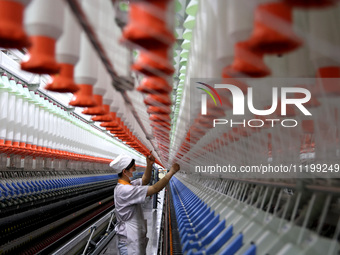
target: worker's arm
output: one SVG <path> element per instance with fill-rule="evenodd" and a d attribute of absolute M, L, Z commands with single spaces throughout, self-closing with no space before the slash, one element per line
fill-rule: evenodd
<path fill-rule="evenodd" d="M 149 184 L 151 177 L 152 167 L 155 161 L 155 160 L 154 156 L 153 156 L 150 151 L 150 155 L 146 157 L 147 164 L 146 169 L 142 177 L 142 185 L 146 185 Z"/>
<path fill-rule="evenodd" d="M 180 168 L 178 164 L 176 162 L 171 168 L 170 170 L 163 178 L 153 185 L 148 187 L 147 194 L 147 196 L 150 196 L 157 193 L 163 189 L 168 183 L 173 175 L 180 170 Z"/>

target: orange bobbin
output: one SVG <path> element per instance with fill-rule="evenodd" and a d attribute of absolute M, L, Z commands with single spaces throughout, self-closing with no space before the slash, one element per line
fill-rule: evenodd
<path fill-rule="evenodd" d="M 249 43 L 245 42 L 238 42 L 235 46 L 235 55 L 234 60 L 231 66 L 228 66 L 223 69 L 223 75 L 227 76 L 236 77 L 248 76 L 256 78 L 264 77 L 270 75 L 271 73 L 270 69 L 266 66 L 263 60 L 263 53 L 254 52 L 249 49 Z"/>
<path fill-rule="evenodd" d="M 96 95 L 96 93 L 93 97 L 96 103 L 96 106 L 92 107 L 85 108 L 82 113 L 86 115 L 103 115 L 107 113 L 103 107 L 103 99 L 102 95 Z"/>
<path fill-rule="evenodd" d="M 160 122 L 170 122 L 171 120 L 169 115 L 163 115 L 153 114 L 152 115 L 151 114 L 149 118 L 151 121 Z"/>
<path fill-rule="evenodd" d="M 5 146 L 5 140 L 4 139 L 0 139 L 0 153 L 4 152 L 6 147 Z"/>
<path fill-rule="evenodd" d="M 302 120 L 302 128 L 305 134 L 306 133 L 314 133 L 314 120 Z"/>
<path fill-rule="evenodd" d="M 103 122 L 99 125 L 103 127 L 104 127 L 108 130 L 112 130 L 117 129 L 119 125 L 118 124 L 116 121 L 111 121 L 109 122 Z"/>
<path fill-rule="evenodd" d="M 170 126 L 162 127 L 157 126 L 153 126 L 152 128 L 153 132 L 157 132 L 165 130 L 170 131 L 171 129 L 171 127 Z"/>
<path fill-rule="evenodd" d="M 72 64 L 64 63 L 60 63 L 60 73 L 52 76 L 52 81 L 45 86 L 45 89 L 51 91 L 62 93 L 73 93 L 78 92 L 79 88 L 75 83 L 73 78 L 74 72 L 74 67 Z"/>
<path fill-rule="evenodd" d="M 113 119 L 109 111 L 110 111 L 110 105 L 104 104 L 103 107 L 106 113 L 107 114 L 96 116 L 94 116 L 90 119 L 94 121 L 105 122 L 109 122 L 113 120 Z"/>
<path fill-rule="evenodd" d="M 29 39 L 24 30 L 23 25 L 23 20 L 24 10 L 25 6 L 19 1 L 7 0 L 2 0 L 0 3 L 0 47 L 9 48 L 16 48 L 20 49 L 26 47 L 30 45 Z"/>
<path fill-rule="evenodd" d="M 129 22 L 123 30 L 122 38 L 122 42 L 129 41 L 142 47 L 148 49 L 153 49 L 159 47 L 167 47 L 171 45 L 175 40 L 174 36 L 169 30 L 166 23 L 168 0 L 161 1 L 157 0 L 150 0 L 146 1 L 139 1 L 131 2 L 129 6 Z"/>
<path fill-rule="evenodd" d="M 73 97 L 69 103 L 70 105 L 80 107 L 92 107 L 96 106 L 96 103 L 93 96 L 93 86 L 91 85 L 85 84 L 81 84 L 77 86 L 79 86 L 79 90 L 75 93 Z"/>
<path fill-rule="evenodd" d="M 302 45 L 302 40 L 294 33 L 292 23 L 292 8 L 288 5 L 282 2 L 270 2 L 272 3 L 260 4 L 255 11 L 254 29 L 249 41 L 249 47 L 255 52 L 265 54 L 282 54 L 287 53 L 296 49 Z"/>
<path fill-rule="evenodd" d="M 106 129 L 110 131 L 121 132 L 125 132 L 124 128 L 120 125 L 121 126 L 111 127 L 106 127 Z"/>
<path fill-rule="evenodd" d="M 139 56 L 137 60 L 132 66 L 131 68 L 136 71 L 148 76 L 152 76 L 154 75 L 158 76 L 165 75 L 172 75 L 175 71 L 173 66 L 169 59 L 168 54 L 168 49 L 166 48 L 158 48 L 160 49 L 155 49 L 147 51 L 142 51 Z"/>
<path fill-rule="evenodd" d="M 325 66 L 327 67 L 322 67 L 318 69 L 316 76 L 317 78 L 317 85 L 319 90 L 324 93 L 329 94 L 340 95 L 340 66 Z"/>
<path fill-rule="evenodd" d="M 150 94 L 146 96 L 144 100 L 144 103 L 149 106 L 170 106 L 171 104 L 171 100 L 169 95 L 167 94 Z"/>
<path fill-rule="evenodd" d="M 171 126 L 170 122 L 164 121 L 153 121 L 151 124 L 152 127 L 156 127 L 160 129 L 164 129 L 163 128 L 167 129 L 168 127 L 172 127 Z"/>
<path fill-rule="evenodd" d="M 171 108 L 168 106 L 149 106 L 147 109 L 147 113 L 150 114 L 170 114 L 171 112 Z"/>
<path fill-rule="evenodd" d="M 100 126 L 105 127 L 113 127 L 111 128 L 118 127 L 119 125 L 119 123 L 116 118 L 116 113 L 110 112 L 110 115 L 112 119 L 112 121 L 108 122 L 104 122 L 100 124 Z"/>
<path fill-rule="evenodd" d="M 121 131 L 122 129 L 115 127 L 114 128 L 110 127 L 106 127 L 106 130 L 110 131 L 123 132 Z"/>
<path fill-rule="evenodd" d="M 164 94 L 169 93 L 172 91 L 172 87 L 169 84 L 164 78 L 155 76 L 151 76 L 149 77 L 145 77 L 141 82 L 141 83 L 137 89 L 139 91 L 143 93 L 157 93 Z"/>
<path fill-rule="evenodd" d="M 56 62 L 55 55 L 55 47 L 56 39 L 44 36 L 31 36 L 30 39 L 32 44 L 29 48 L 28 59 L 21 63 L 21 68 L 26 71 L 39 74 L 53 74 L 58 73 L 60 69 L 60 65 Z"/>

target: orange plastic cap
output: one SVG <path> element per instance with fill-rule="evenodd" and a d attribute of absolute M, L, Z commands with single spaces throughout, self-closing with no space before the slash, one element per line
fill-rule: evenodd
<path fill-rule="evenodd" d="M 166 20 L 166 16 L 168 1 L 161 1 L 157 0 L 155 1 L 142 1 L 134 2 L 130 3 L 129 10 L 129 22 L 123 30 L 122 38 L 122 42 L 129 41 L 142 47 L 148 49 L 156 48 L 171 45 L 175 40 L 174 36 L 167 27 Z"/>
<path fill-rule="evenodd" d="M 149 106 L 170 106 L 171 104 L 171 100 L 169 95 L 167 94 L 150 94 L 144 99 L 144 103 Z"/>
<path fill-rule="evenodd" d="M 270 69 L 266 66 L 263 60 L 263 54 L 254 52 L 249 48 L 249 44 L 246 42 L 240 42 L 235 45 L 235 56 L 234 61 L 231 66 L 228 66 L 223 69 L 223 74 L 228 76 L 237 77 L 248 76 L 256 78 L 264 77 L 270 75 L 271 73 Z"/>
<path fill-rule="evenodd" d="M 171 112 L 171 108 L 168 106 L 149 106 L 147 109 L 147 113 L 150 114 L 170 114 Z"/>
<path fill-rule="evenodd" d="M 94 100 L 93 93 L 93 86 L 91 85 L 85 84 L 81 84 L 77 86 L 79 86 L 79 90 L 75 93 L 69 104 L 73 106 L 82 107 L 92 107 L 96 106 L 96 101 Z"/>
<path fill-rule="evenodd" d="M 303 120 L 302 123 L 302 128 L 305 134 L 306 133 L 312 133 L 310 134 L 314 133 L 314 120 Z"/>
<path fill-rule="evenodd" d="M 148 118 L 152 121 L 163 121 L 170 122 L 171 120 L 169 115 L 163 115 L 153 114 Z"/>
<path fill-rule="evenodd" d="M 64 63 L 60 63 L 60 73 L 52 76 L 52 81 L 45 86 L 45 89 L 51 91 L 62 93 L 73 93 L 78 92 L 79 88 L 75 83 L 73 78 L 74 70 L 74 66 L 70 64 Z"/>
<path fill-rule="evenodd" d="M 28 37 L 25 32 L 23 27 L 23 23 L 24 5 L 16 1 L 10 0 L 11 1 L 6 0 L 2 0 L 0 3 L 0 47 L 9 48 L 17 48 L 19 49 L 30 46 L 30 42 Z"/>
<path fill-rule="evenodd" d="M 26 71 L 39 74 L 54 74 L 58 73 L 60 69 L 60 65 L 56 62 L 55 55 L 55 43 L 56 43 L 55 39 L 43 36 L 31 36 L 30 38 L 32 45 L 29 47 L 28 60 L 21 62 L 21 68 Z"/>
<path fill-rule="evenodd" d="M 102 105 L 103 103 L 103 97 L 100 95 L 96 95 L 96 93 L 93 97 L 96 103 L 96 106 L 94 107 L 89 107 L 83 110 L 82 114 L 91 115 L 102 115 L 106 114 L 106 112 Z"/>
<path fill-rule="evenodd" d="M 316 75 L 317 79 L 317 86 L 320 91 L 325 93 L 328 94 L 340 95 L 340 66 L 328 66 L 320 68 L 319 68 Z"/>
<path fill-rule="evenodd" d="M 103 107 L 104 111 L 105 109 L 106 114 L 98 116 L 93 116 L 91 119 L 94 121 L 105 122 L 109 122 L 113 121 L 113 119 L 109 111 L 110 111 L 110 106 L 104 104 Z"/>
<path fill-rule="evenodd" d="M 164 48 L 155 49 L 147 51 L 142 51 L 139 56 L 137 60 L 132 66 L 131 68 L 136 71 L 148 76 L 172 75 L 173 74 L 175 70 L 171 62 L 168 57 L 168 48 L 162 47 Z"/>
<path fill-rule="evenodd" d="M 150 76 L 152 77 L 146 77 L 142 80 L 140 86 L 136 89 L 139 91 L 143 93 L 162 93 L 160 94 L 170 93 L 172 90 L 172 88 L 167 81 L 163 78 L 155 76 Z"/>
<path fill-rule="evenodd" d="M 283 2 L 273 2 L 259 5 L 255 11 L 254 30 L 248 42 L 251 49 L 255 52 L 266 54 L 282 54 L 290 52 L 300 47 L 303 43 L 301 39 L 294 33 L 292 23 L 292 8 Z"/>

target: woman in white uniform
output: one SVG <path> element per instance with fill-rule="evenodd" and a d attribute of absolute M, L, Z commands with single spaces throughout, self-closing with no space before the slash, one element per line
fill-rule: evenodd
<path fill-rule="evenodd" d="M 150 186 L 146 186 L 150 181 L 152 168 L 155 158 L 151 155 L 147 157 L 147 167 L 142 177 L 133 181 L 129 180 L 133 177 L 133 172 L 136 171 L 135 160 L 128 156 L 123 154 L 118 156 L 115 160 L 110 163 L 110 167 L 118 171 L 122 171 L 118 175 L 119 177 L 117 185 L 114 192 L 114 199 L 117 222 L 116 230 L 118 237 L 118 248 L 121 255 L 129 254 L 130 255 L 142 255 L 146 254 L 147 239 L 146 236 L 146 221 L 144 220 L 143 213 L 141 206 L 144 203 L 147 196 L 151 196 L 160 191 L 167 185 L 171 178 L 180 168 L 178 164 L 174 164 L 166 175 L 154 185 Z"/>

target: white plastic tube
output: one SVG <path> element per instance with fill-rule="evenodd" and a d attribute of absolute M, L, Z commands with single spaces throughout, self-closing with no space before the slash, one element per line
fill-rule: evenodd
<path fill-rule="evenodd" d="M 2 76 L 0 79 L 1 79 L 0 82 L 2 86 L 0 88 L 0 140 L 3 140 L 3 143 L 6 138 L 6 131 L 7 133 L 6 125 L 8 114 L 8 98 L 9 94 L 8 93 L 9 87 L 4 84 L 2 84 Z"/>
<path fill-rule="evenodd" d="M 50 123 L 51 127 L 52 125 L 50 141 L 49 146 L 51 149 L 55 149 L 56 147 L 56 138 L 57 120 L 57 110 L 55 105 L 53 105 L 51 106 L 53 113 L 51 116 Z"/>
<path fill-rule="evenodd" d="M 311 49 L 311 57 L 314 64 L 316 68 L 327 66 L 333 66 L 331 65 L 339 66 L 339 54 L 338 47 L 340 44 L 340 32 L 335 24 L 340 24 L 338 19 L 340 7 L 338 5 L 337 7 L 321 9 L 309 10 L 308 14 L 309 26 L 310 37 L 308 41 L 309 45 Z"/>
<path fill-rule="evenodd" d="M 107 75 L 108 75 L 102 63 L 100 63 L 102 62 L 98 63 L 98 78 L 93 90 L 94 94 L 100 95 L 102 96 L 106 93 L 108 85 L 109 86 L 111 85 L 107 83 Z"/>
<path fill-rule="evenodd" d="M 78 84 L 83 84 L 92 85 L 92 86 L 96 83 L 98 74 L 98 58 L 92 46 L 84 32 L 82 32 L 80 39 L 80 58 L 76 66 L 75 71 L 75 82 Z M 87 16 L 92 20 L 92 25 L 96 26 L 98 23 L 98 11 L 92 7 L 93 2 L 89 0 L 83 0 L 82 3 L 83 8 Z"/>
<path fill-rule="evenodd" d="M 16 88 L 11 85 L 9 85 L 11 89 L 11 91 L 9 91 L 8 104 L 7 113 L 7 117 L 6 130 L 7 128 L 6 136 L 6 140 L 9 141 L 13 141 L 14 135 L 15 118 L 16 108 L 16 96 L 15 94 L 17 93 Z M 3 77 L 3 81 L 8 83 L 9 84 L 8 78 L 4 76 Z"/>
<path fill-rule="evenodd" d="M 228 18 L 227 22 L 228 30 L 228 34 L 232 43 L 234 44 L 238 42 L 247 40 L 249 38 L 253 28 L 254 13 L 256 1 L 239 0 L 230 0 L 229 3 L 226 15 Z"/>
<path fill-rule="evenodd" d="M 52 127 L 50 121 L 51 115 L 52 115 L 50 111 L 50 102 L 46 99 L 44 100 L 45 110 L 45 120 L 44 135 L 45 133 L 44 142 L 44 147 L 46 148 L 50 148 L 49 143 L 50 145 L 51 135 L 51 129 Z"/>
<path fill-rule="evenodd" d="M 24 21 L 26 30 L 29 35 L 38 35 L 45 36 L 56 39 L 62 34 L 64 10 L 64 1 L 46 0 L 33 0 L 30 5 L 26 8 Z"/>
<path fill-rule="evenodd" d="M 10 83 L 12 87 L 16 89 L 17 93 L 15 94 L 16 96 L 15 116 L 14 121 L 14 127 L 13 142 L 17 142 L 18 143 L 20 142 L 22 125 L 23 99 L 24 94 L 22 89 L 22 85 L 21 87 L 17 86 L 16 82 L 14 80 L 10 80 Z"/>
<path fill-rule="evenodd" d="M 35 117 L 34 118 L 33 138 L 33 145 L 37 146 L 38 145 L 39 133 L 39 129 L 40 115 L 40 111 L 39 100 L 39 96 L 33 92 L 30 93 L 34 93 L 33 94 L 35 101 L 34 109 L 35 107 L 34 113 Z"/>
<path fill-rule="evenodd" d="M 58 62 L 62 63 L 66 63 L 74 65 L 78 62 L 79 58 L 80 33 L 80 28 L 78 23 L 75 19 L 75 17 L 70 8 L 68 4 L 64 9 L 64 19 L 63 32 L 57 42 L 56 47 L 56 57 Z"/>
<path fill-rule="evenodd" d="M 35 106 L 34 101 L 35 99 L 34 92 L 30 92 L 30 101 L 28 107 L 28 120 L 29 118 L 27 129 L 27 144 L 31 145 L 33 144 L 34 136 L 35 117 Z"/>
<path fill-rule="evenodd" d="M 63 121 L 62 116 L 62 111 L 60 107 L 58 107 L 57 113 L 58 111 L 57 119 L 56 140 L 56 145 L 55 147 L 57 150 L 61 150 L 61 145 L 63 140 L 62 137 L 62 125 Z"/>
<path fill-rule="evenodd" d="M 108 89 L 103 98 L 103 104 L 111 105 L 112 104 L 114 100 L 113 93 L 113 89 L 112 87 L 108 87 Z"/>
<path fill-rule="evenodd" d="M 38 118 L 38 137 L 38 141 L 37 146 L 41 146 L 42 147 L 44 146 L 45 134 L 45 110 L 43 109 L 42 98 L 39 97 L 38 102 L 39 100 L 39 109 L 40 107 Z"/>
<path fill-rule="evenodd" d="M 29 103 L 30 97 L 30 96 L 29 92 L 27 88 L 23 88 L 23 91 L 25 95 L 23 103 L 22 112 L 22 121 L 21 123 L 22 127 L 21 132 L 21 136 L 20 141 L 25 144 L 27 143 L 28 137 L 28 133 L 29 107 L 30 101 Z"/>
<path fill-rule="evenodd" d="M 92 86 L 96 83 L 97 79 L 98 70 L 97 65 L 98 67 L 98 59 L 96 54 L 95 53 L 93 48 L 84 32 L 81 33 L 80 54 L 80 59 L 77 64 L 75 70 L 75 82 L 78 84 L 83 84 L 92 85 Z"/>

